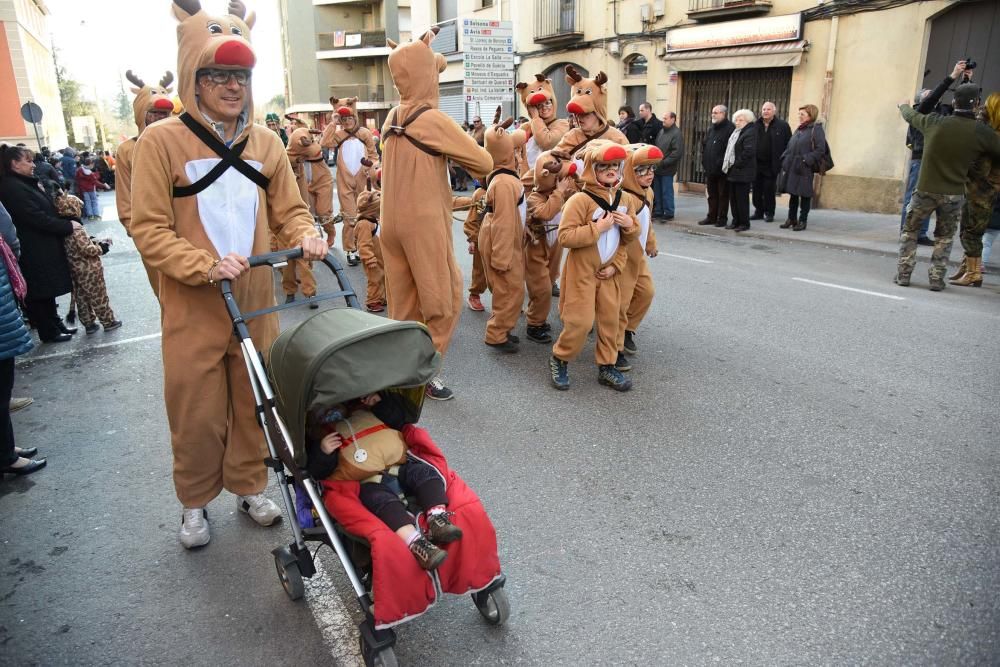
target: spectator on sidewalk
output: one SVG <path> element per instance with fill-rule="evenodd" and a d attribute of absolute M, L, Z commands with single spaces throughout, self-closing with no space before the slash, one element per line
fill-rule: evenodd
<path fill-rule="evenodd" d="M 71 148 L 68 147 L 63 150 L 60 164 L 60 168 L 62 173 L 65 186 L 71 194 L 75 194 L 75 184 L 77 165 L 76 152 Z"/>
<path fill-rule="evenodd" d="M 908 286 L 916 260 L 917 237 L 922 219 L 934 211 L 937 215 L 937 225 L 929 275 L 930 289 L 935 292 L 944 290 L 947 263 L 965 199 L 965 189 L 968 173 L 974 162 L 984 155 L 993 160 L 1000 160 L 1000 135 L 989 126 L 976 121 L 973 110 L 979 95 L 979 87 L 973 84 L 963 84 L 956 89 L 954 96 L 954 114 L 948 117 L 937 113 L 921 114 L 914 110 L 906 99 L 898 105 L 902 118 L 924 134 L 924 152 L 917 183 L 907 210 L 907 218 L 900 240 L 897 273 L 894 281 L 901 286 Z"/>
<path fill-rule="evenodd" d="M 708 213 L 706 218 L 698 222 L 699 225 L 714 225 L 718 227 L 726 227 L 729 193 L 726 177 L 721 168 L 730 136 L 736 127 L 727 117 L 728 109 L 723 105 L 716 105 L 711 112 L 712 123 L 702 143 L 702 164 L 706 179 L 706 189 L 708 204 Z"/>
<path fill-rule="evenodd" d="M 673 180 L 684 154 L 684 146 L 682 133 L 676 123 L 677 114 L 671 110 L 664 115 L 662 127 L 656 137 L 655 144 L 665 156 L 655 168 L 653 188 L 654 192 L 654 205 L 653 218 L 665 222 L 674 218 L 675 212 Z"/>
<path fill-rule="evenodd" d="M 651 145 L 655 144 L 656 138 L 660 130 L 663 126 L 662 122 L 657 118 L 653 112 L 651 104 L 647 101 L 642 103 L 639 109 L 641 136 L 640 142 Z"/>
<path fill-rule="evenodd" d="M 473 124 L 469 131 L 469 133 L 480 147 L 484 146 L 485 136 L 485 128 L 480 117 L 476 115 L 473 119 Z"/>
<path fill-rule="evenodd" d="M 739 231 L 750 230 L 750 189 L 756 175 L 756 134 L 753 124 L 756 118 L 749 109 L 741 109 L 734 113 L 732 120 L 736 128 L 728 139 L 722 167 L 727 178 L 730 197 L 730 206 L 732 214 L 732 223 L 725 228 Z"/>
<path fill-rule="evenodd" d="M 43 186 L 47 192 L 52 192 L 60 187 L 60 176 L 58 170 L 45 159 L 44 155 L 39 153 L 34 156 L 35 166 L 35 176 Z"/>
<path fill-rule="evenodd" d="M 911 150 L 911 156 L 903 198 L 900 227 L 901 232 L 906 221 L 907 209 L 918 178 L 924 145 L 924 138 L 922 133 L 916 128 L 909 126 L 906 137 L 906 144 Z M 963 79 L 964 83 L 971 80 L 971 71 L 966 75 L 966 62 L 961 59 L 955 66 L 950 76 L 946 77 L 934 90 L 922 89 L 915 99 L 917 113 L 926 114 L 936 110 L 942 97 L 956 80 Z M 928 237 L 930 221 L 930 215 L 922 220 L 917 245 L 934 246 L 934 241 Z"/>
<path fill-rule="evenodd" d="M 619 121 L 615 127 L 624 134 L 630 143 L 639 143 L 641 140 L 641 129 L 635 117 L 635 113 L 631 106 L 625 105 L 620 107 L 618 111 L 619 117 Z"/>
<path fill-rule="evenodd" d="M 38 180 L 33 176 L 34 168 L 31 151 L 24 148 L 0 146 L 0 199 L 12 218 L 21 242 L 20 266 L 28 286 L 24 302 L 25 312 L 36 328 L 42 342 L 68 342 L 76 329 L 66 327 L 57 312 L 56 297 L 70 293 L 72 286 L 63 240 L 81 226 L 81 222 L 59 218 L 52 201 L 40 187 Z"/>
<path fill-rule="evenodd" d="M 769 223 L 774 221 L 777 177 L 781 166 L 781 158 L 792 136 L 791 129 L 787 122 L 776 116 L 776 107 L 773 102 L 767 101 L 762 105 L 760 118 L 755 121 L 754 128 L 756 135 L 756 173 L 752 190 L 754 212 L 751 220 L 764 220 Z"/>
<path fill-rule="evenodd" d="M 806 230 L 813 193 L 814 175 L 818 170 L 820 161 L 826 151 L 826 139 L 822 125 L 816 122 L 819 111 L 815 105 L 808 104 L 799 108 L 798 113 L 799 125 L 792 137 L 782 157 L 782 168 L 778 178 L 777 192 L 790 194 L 788 217 L 780 227 L 784 229 L 790 228 L 794 231 Z"/>
<path fill-rule="evenodd" d="M 102 182 L 99 173 L 95 168 L 93 157 L 87 157 L 82 162 L 75 175 L 77 190 L 84 203 L 84 210 L 83 217 L 87 220 L 100 220 L 102 216 L 100 210 L 97 195 L 97 189 L 110 190 L 109 186 Z"/>

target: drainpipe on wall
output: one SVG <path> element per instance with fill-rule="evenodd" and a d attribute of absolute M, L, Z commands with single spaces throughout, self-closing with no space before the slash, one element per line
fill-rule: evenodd
<path fill-rule="evenodd" d="M 831 111 L 835 60 L 839 26 L 839 17 L 834 16 L 831 20 L 823 93 L 820 110 L 820 116 L 829 123 Z M 817 179 L 814 193 L 818 203 L 821 192 L 823 179 L 822 174 Z"/>

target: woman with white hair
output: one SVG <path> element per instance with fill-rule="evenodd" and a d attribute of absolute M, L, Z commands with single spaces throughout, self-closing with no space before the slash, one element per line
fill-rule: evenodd
<path fill-rule="evenodd" d="M 723 162 L 723 171 L 726 175 L 729 186 L 730 203 L 732 222 L 725 228 L 739 231 L 750 230 L 750 189 L 756 175 L 756 136 L 752 126 L 755 120 L 754 114 L 749 109 L 740 109 L 733 114 L 732 120 L 736 128 L 729 138 Z"/>

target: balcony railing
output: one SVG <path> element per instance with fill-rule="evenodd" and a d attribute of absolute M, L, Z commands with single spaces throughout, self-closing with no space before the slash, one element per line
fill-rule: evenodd
<path fill-rule="evenodd" d="M 380 85 L 358 84 L 339 84 L 329 86 L 330 92 L 330 97 L 341 98 L 357 97 L 360 102 L 385 102 L 385 93 L 384 86 Z"/>
<path fill-rule="evenodd" d="M 550 43 L 569 42 L 581 39 L 583 35 L 581 24 L 580 5 L 579 0 L 536 0 L 535 7 L 535 23 L 534 38 L 537 43 Z"/>
<path fill-rule="evenodd" d="M 384 30 L 344 30 L 318 34 L 317 45 L 320 51 L 335 51 L 386 46 L 386 34 Z"/>
<path fill-rule="evenodd" d="M 731 18 L 737 16 L 747 16 L 765 14 L 771 10 L 772 6 L 771 0 L 689 0 L 688 16 L 696 20 L 710 20 L 720 18 Z"/>
<path fill-rule="evenodd" d="M 457 20 L 453 19 L 437 24 L 440 31 L 431 43 L 431 47 L 433 51 L 446 55 L 454 54 L 459 51 L 458 38 Z"/>

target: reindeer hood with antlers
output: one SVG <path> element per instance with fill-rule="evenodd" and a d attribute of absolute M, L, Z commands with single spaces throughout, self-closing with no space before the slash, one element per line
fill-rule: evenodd
<path fill-rule="evenodd" d="M 342 98 L 331 97 L 329 101 L 337 118 L 341 120 L 348 117 L 353 117 L 357 122 L 358 118 L 357 104 L 358 102 L 358 97 Z"/>
<path fill-rule="evenodd" d="M 558 179 L 575 176 L 577 171 L 576 164 L 555 151 L 546 151 L 541 153 L 533 166 L 534 184 L 535 191 L 542 193 L 550 192 L 555 189 Z"/>
<path fill-rule="evenodd" d="M 534 74 L 535 81 L 528 83 L 520 82 L 516 85 L 522 105 L 526 108 L 529 106 L 537 106 L 547 101 L 551 101 L 555 106 L 556 100 L 551 79 L 547 79 L 543 74 Z"/>
<path fill-rule="evenodd" d="M 434 26 L 421 37 L 401 46 L 391 40 L 387 40 L 387 45 L 392 49 L 388 57 L 388 65 L 395 86 L 400 95 L 400 103 L 404 105 L 427 104 L 434 108 L 438 107 L 439 95 L 439 73 L 446 69 L 447 63 L 443 55 L 432 50 L 430 45 L 440 28 Z"/>
<path fill-rule="evenodd" d="M 290 159 L 294 162 L 300 159 L 306 161 L 313 161 L 322 160 L 322 149 L 319 142 L 314 136 L 312 131 L 308 128 L 300 127 L 293 131 L 289 138 L 286 151 Z"/>
<path fill-rule="evenodd" d="M 516 170 L 515 150 L 524 145 L 527 135 L 519 130 L 509 134 L 506 130 L 513 124 L 513 119 L 509 117 L 501 123 L 502 107 L 498 106 L 494 117 L 493 125 L 486 130 L 485 137 L 485 149 L 492 156 L 494 169 L 502 169 Z"/>
<path fill-rule="evenodd" d="M 173 91 L 171 85 L 174 79 L 173 74 L 168 70 L 160 81 L 158 86 L 147 85 L 129 69 L 126 73 L 126 79 L 134 86 L 130 89 L 136 96 L 133 101 L 134 119 L 138 129 L 138 134 L 142 133 L 146 126 L 145 119 L 147 113 L 155 108 L 171 113 L 175 107 L 171 95 Z"/>
<path fill-rule="evenodd" d="M 609 80 L 605 72 L 600 72 L 592 79 L 586 79 L 571 65 L 567 65 L 565 69 L 566 75 L 565 80 L 570 87 L 572 96 L 567 105 L 567 110 L 570 114 L 581 115 L 594 112 L 603 123 L 607 123 L 607 98 L 604 84 Z"/>
<path fill-rule="evenodd" d="M 628 152 L 625 147 L 612 141 L 602 140 L 596 140 L 587 145 L 583 150 L 584 168 L 580 178 L 588 188 L 595 188 L 599 190 L 607 190 L 607 186 L 601 185 L 597 180 L 595 167 L 597 163 L 610 162 L 624 162 L 628 156 Z"/>
<path fill-rule="evenodd" d="M 200 0 L 173 0 L 173 12 L 179 23 L 177 28 L 178 42 L 178 85 L 180 97 L 185 109 L 189 111 L 194 119 L 207 126 L 207 122 L 197 110 L 196 77 L 199 70 L 207 68 L 220 69 L 252 69 L 256 62 L 256 56 L 250 43 L 250 32 L 256 20 L 255 12 L 247 13 L 245 5 L 239 0 L 229 0 L 227 15 L 211 16 L 203 10 Z M 245 107 L 248 115 L 253 113 L 252 84 L 248 83 Z"/>
<path fill-rule="evenodd" d="M 635 173 L 635 166 L 648 165 L 654 166 L 660 163 L 664 156 L 661 150 L 654 145 L 640 143 L 638 144 L 631 144 L 625 147 L 629 154 L 625 163 L 622 186 L 629 191 L 643 195 L 646 189 L 638 183 Z"/>

